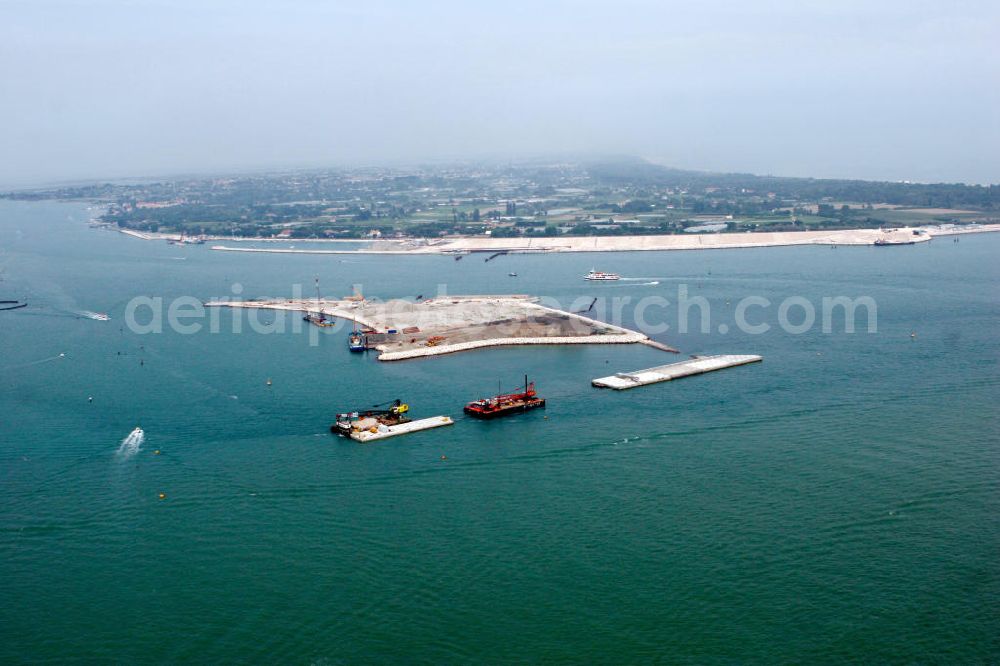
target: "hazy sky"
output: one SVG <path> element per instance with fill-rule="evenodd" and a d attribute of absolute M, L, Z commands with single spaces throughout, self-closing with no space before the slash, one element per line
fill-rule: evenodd
<path fill-rule="evenodd" d="M 691 1 L 474 2 L 187 0 L 0 0 L 0 183 L 8 185 L 63 179 L 169 174 L 179 172 L 470 157 L 514 159 L 552 153 L 631 153 L 678 167 L 791 175 L 1000 183 L 1000 2 L 849 1 Z"/>

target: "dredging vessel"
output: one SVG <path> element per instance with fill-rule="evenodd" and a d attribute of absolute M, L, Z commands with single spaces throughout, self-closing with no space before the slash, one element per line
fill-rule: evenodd
<path fill-rule="evenodd" d="M 315 312 L 309 311 L 303 318 L 304 321 L 320 327 L 332 327 L 336 325 L 334 320 L 326 317 L 321 308 L 321 299 L 318 281 L 318 276 L 315 280 L 316 286 L 316 305 L 317 309 Z"/>
<path fill-rule="evenodd" d="M 470 416 L 481 419 L 490 419 L 545 407 L 545 400 L 537 396 L 534 382 L 529 383 L 526 375 L 525 378 L 524 391 L 497 395 L 491 398 L 482 398 L 467 404 L 464 408 L 464 412 Z"/>
<path fill-rule="evenodd" d="M 335 326 L 335 322 L 333 320 L 329 319 L 321 312 L 310 312 L 302 318 L 303 320 L 319 327 L 330 327 Z"/>
<path fill-rule="evenodd" d="M 361 442 L 366 442 L 452 424 L 453 420 L 447 416 L 439 416 L 413 421 L 407 415 L 410 407 L 398 399 L 392 402 L 376 405 L 370 409 L 338 414 L 335 422 L 331 427 L 331 432 Z"/>

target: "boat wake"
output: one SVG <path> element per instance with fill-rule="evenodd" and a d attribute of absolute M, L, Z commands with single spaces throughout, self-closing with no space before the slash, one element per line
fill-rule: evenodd
<path fill-rule="evenodd" d="M 102 313 L 95 312 L 86 310 L 73 311 L 77 316 L 94 320 L 99 321 L 106 321 L 110 320 L 110 316 L 106 314 Z"/>
<path fill-rule="evenodd" d="M 36 360 L 10 366 L 1 369 L 4 371 L 11 371 L 25 368 L 60 360 L 66 358 L 65 352 L 60 354 Z"/>
<path fill-rule="evenodd" d="M 703 276 L 661 276 L 657 277 L 641 277 L 621 278 L 621 281 L 699 281 L 712 280 L 715 278 Z"/>
<path fill-rule="evenodd" d="M 117 451 L 118 458 L 126 459 L 136 454 L 140 449 L 145 439 L 144 431 L 141 428 L 137 427 L 123 439 Z"/>
<path fill-rule="evenodd" d="M 661 284 L 658 280 L 652 280 L 645 282 L 631 282 L 628 284 L 617 284 L 605 285 L 608 287 L 616 287 L 621 288 L 625 287 L 648 286 L 653 286 Z M 622 281 L 629 279 L 627 278 L 622 278 Z"/>

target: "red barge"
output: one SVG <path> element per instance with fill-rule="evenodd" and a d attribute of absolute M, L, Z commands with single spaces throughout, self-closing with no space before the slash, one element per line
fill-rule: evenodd
<path fill-rule="evenodd" d="M 465 413 L 475 418 L 488 419 L 528 411 L 533 409 L 545 407 L 545 399 L 537 397 L 534 382 L 529 383 L 526 375 L 525 380 L 524 392 L 502 394 L 489 398 L 484 398 L 468 403 L 464 408 Z"/>

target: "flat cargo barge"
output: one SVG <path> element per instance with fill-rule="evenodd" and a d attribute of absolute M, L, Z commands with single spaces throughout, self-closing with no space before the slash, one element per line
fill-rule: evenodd
<path fill-rule="evenodd" d="M 437 416 L 429 418 L 405 422 L 394 425 L 383 425 L 373 426 L 374 430 L 357 430 L 350 433 L 349 437 L 360 442 L 367 442 L 444 426 L 451 425 L 455 422 L 449 416 Z"/>
<path fill-rule="evenodd" d="M 592 380 L 592 385 L 596 387 L 623 390 L 723 369 L 762 361 L 764 357 L 757 355 L 714 355 L 695 357 L 689 360 L 632 372 L 621 373 Z"/>

